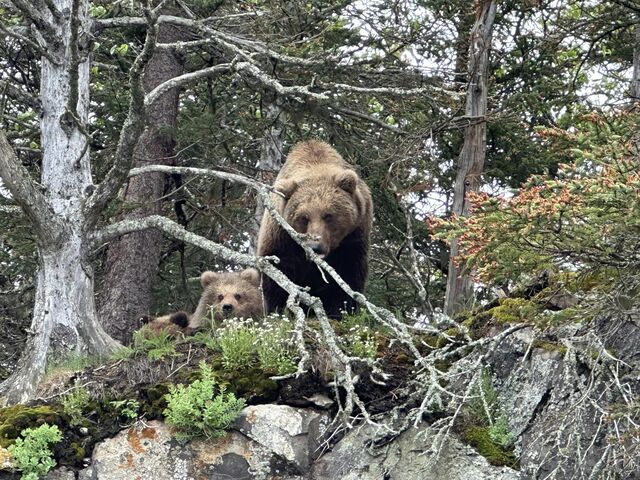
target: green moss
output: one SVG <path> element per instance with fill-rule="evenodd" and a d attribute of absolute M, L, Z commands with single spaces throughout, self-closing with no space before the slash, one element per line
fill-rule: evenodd
<path fill-rule="evenodd" d="M 277 383 L 269 378 L 269 374 L 264 373 L 261 369 L 257 368 L 240 371 L 228 370 L 224 368 L 220 359 L 215 359 L 211 364 L 216 378 L 222 383 L 228 386 L 228 390 L 240 397 L 247 399 L 249 401 L 268 401 L 275 400 L 278 395 L 278 387 Z"/>
<path fill-rule="evenodd" d="M 549 352 L 558 352 L 564 355 L 568 349 L 563 345 L 552 342 L 538 339 L 533 342 L 532 347 L 542 349 Z"/>
<path fill-rule="evenodd" d="M 495 466 L 507 466 L 513 468 L 518 468 L 518 461 L 514 453 L 513 448 L 505 448 L 492 440 L 489 431 L 488 427 L 472 426 L 465 430 L 462 436 L 463 441 L 477 450 L 479 454 L 486 458 L 489 463 Z"/>
<path fill-rule="evenodd" d="M 519 298 L 505 298 L 500 300 L 499 305 L 487 311 L 486 314 L 498 323 L 505 324 L 528 322 L 533 321 L 542 308 L 532 301 Z"/>
<path fill-rule="evenodd" d="M 19 435 L 22 430 L 31 427 L 37 427 L 45 423 L 52 425 L 57 425 L 61 424 L 61 410 L 48 406 L 42 406 L 30 407 L 22 405 L 17 405 L 0 409 L 0 446 L 5 448 L 12 444 Z"/>

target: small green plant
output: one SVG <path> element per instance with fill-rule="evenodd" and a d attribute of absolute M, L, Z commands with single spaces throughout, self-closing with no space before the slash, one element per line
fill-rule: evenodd
<path fill-rule="evenodd" d="M 164 411 L 167 423 L 173 427 L 175 431 L 174 435 L 178 440 L 183 441 L 199 436 L 214 438 L 222 436 L 237 417 L 244 406 L 244 400 L 236 398 L 233 393 L 226 393 L 224 386 L 217 384 L 211 368 L 201 361 L 200 366 L 200 379 L 185 387 L 184 385 L 171 386 L 169 392 L 165 397 L 167 401 L 167 407 Z"/>
<path fill-rule="evenodd" d="M 124 399 L 126 400 L 113 401 L 109 404 L 120 413 L 120 415 L 125 417 L 131 420 L 135 420 L 138 416 L 140 405 L 138 401 L 134 399 Z"/>
<path fill-rule="evenodd" d="M 256 350 L 256 328 L 251 320 L 245 320 L 231 319 L 224 321 L 223 326 L 217 330 L 218 344 L 222 353 L 222 362 L 225 369 L 232 370 L 245 370 L 250 368 L 255 364 Z"/>
<path fill-rule="evenodd" d="M 192 338 L 194 343 L 198 343 L 203 345 L 209 349 L 214 351 L 218 349 L 218 342 L 217 338 L 213 335 L 211 331 L 205 330 L 196 332 Z"/>
<path fill-rule="evenodd" d="M 123 346 L 123 347 L 114 352 L 111 358 L 111 359 L 116 361 L 119 360 L 127 360 L 134 357 L 136 352 L 132 348 L 127 346 Z"/>
<path fill-rule="evenodd" d="M 512 466 L 517 465 L 517 460 L 513 451 L 515 438 L 509 428 L 508 420 L 502 410 L 498 394 L 493 385 L 490 372 L 485 369 L 473 391 L 473 397 L 466 406 L 467 425 L 462 433 L 462 438 L 482 455 L 493 465 L 505 465 Z"/>
<path fill-rule="evenodd" d="M 374 333 L 370 327 L 356 324 L 350 328 L 346 335 L 342 339 L 345 348 L 348 353 L 356 357 L 363 358 L 374 359 L 376 356 L 378 348 L 378 344 L 375 338 Z"/>
<path fill-rule="evenodd" d="M 61 401 L 64 413 L 70 417 L 70 424 L 76 426 L 82 425 L 84 418 L 84 412 L 89 404 L 90 398 L 87 390 L 83 387 L 76 387 L 69 393 L 61 397 Z"/>
<path fill-rule="evenodd" d="M 14 444 L 7 448 L 15 461 L 16 467 L 22 471 L 22 480 L 36 480 L 44 475 L 57 464 L 53 459 L 50 445 L 61 441 L 62 437 L 61 433 L 56 425 L 51 426 L 46 423 L 35 429 L 27 428 L 20 433 L 23 438 L 17 438 Z"/>
<path fill-rule="evenodd" d="M 503 414 L 498 416 L 488 430 L 489 437 L 494 443 L 504 448 L 507 448 L 513 445 L 515 438 L 509 429 L 508 420 L 506 416 Z"/>
<path fill-rule="evenodd" d="M 259 364 L 261 369 L 266 372 L 281 375 L 295 372 L 297 367 L 297 354 L 294 341 L 292 337 L 292 326 L 289 319 L 275 315 L 265 318 L 262 325 L 257 330 L 258 336 L 256 345 Z"/>
<path fill-rule="evenodd" d="M 150 360 L 159 360 L 167 356 L 172 356 L 176 355 L 175 346 L 175 342 L 170 333 L 163 329 L 156 331 L 145 326 L 133 334 L 133 348 L 135 352 L 145 353 Z"/>

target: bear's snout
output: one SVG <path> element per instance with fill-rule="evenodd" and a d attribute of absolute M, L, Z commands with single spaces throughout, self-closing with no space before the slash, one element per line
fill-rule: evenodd
<path fill-rule="evenodd" d="M 325 247 L 319 242 L 311 242 L 308 244 L 312 251 L 322 257 L 323 257 L 327 254 Z"/>
<path fill-rule="evenodd" d="M 222 306 L 222 310 L 224 314 L 228 314 L 232 312 L 233 310 L 233 305 L 231 304 L 223 304 Z"/>

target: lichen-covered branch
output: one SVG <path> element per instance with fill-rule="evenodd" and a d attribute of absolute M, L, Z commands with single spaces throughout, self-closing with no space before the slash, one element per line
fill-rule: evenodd
<path fill-rule="evenodd" d="M 159 27 L 157 14 L 153 14 L 147 4 L 146 13 L 147 28 L 144 46 L 134 62 L 129 73 L 130 99 L 127 117 L 123 124 L 114 157 L 113 165 L 102 182 L 98 186 L 86 203 L 85 208 L 87 219 L 87 224 L 90 228 L 95 224 L 103 208 L 125 181 L 133 161 L 134 149 L 144 129 L 146 113 L 145 104 L 145 95 L 143 81 L 144 68 L 151 58 L 154 52 Z"/>
<path fill-rule="evenodd" d="M 37 187 L 35 182 L 31 178 L 27 170 L 23 167 L 6 139 L 4 132 L 0 131 L 0 176 L 4 185 L 10 192 L 14 200 L 21 208 L 34 227 L 39 242 L 49 245 L 58 245 L 65 230 L 65 226 L 53 212 L 52 207 Z"/>
<path fill-rule="evenodd" d="M 234 62 L 217 65 L 185 74 L 178 76 L 159 85 L 146 95 L 145 102 L 145 106 L 147 107 L 152 104 L 166 92 L 169 90 L 191 83 L 204 78 L 208 78 L 231 70 Z"/>

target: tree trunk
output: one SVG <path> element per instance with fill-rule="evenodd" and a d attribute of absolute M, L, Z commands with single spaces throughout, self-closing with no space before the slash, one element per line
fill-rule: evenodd
<path fill-rule="evenodd" d="M 466 198 L 467 192 L 479 191 L 486 152 L 486 121 L 485 117 L 487 108 L 487 82 L 492 28 L 496 12 L 496 2 L 484 0 L 476 3 L 476 21 L 470 35 L 469 64 L 469 79 L 466 100 L 465 114 L 469 123 L 465 130 L 463 146 L 458 161 L 456 178 L 454 189 L 453 214 L 467 216 L 469 212 L 469 206 Z M 473 295 L 473 282 L 469 275 L 461 271 L 456 263 L 456 257 L 459 252 L 458 243 L 455 238 L 451 245 L 444 311 L 449 315 L 453 315 L 468 307 Z"/>
<path fill-rule="evenodd" d="M 271 185 L 282 165 L 284 156 L 283 147 L 283 133 L 287 118 L 287 115 L 280 105 L 276 96 L 264 97 L 265 106 L 263 110 L 267 124 L 261 143 L 261 152 L 259 161 L 257 166 L 258 172 L 258 181 Z M 256 209 L 254 215 L 254 233 L 251 237 L 251 251 L 256 253 L 257 247 L 257 232 L 261 223 L 264 211 L 264 206 L 260 197 L 257 197 Z"/>
<path fill-rule="evenodd" d="M 41 130 L 41 143 L 43 152 L 41 182 L 42 192 L 35 187 L 13 153 L 2 148 L 3 160 L 0 164 L 0 173 L 6 186 L 36 227 L 39 261 L 34 312 L 29 337 L 15 373 L 0 386 L 0 391 L 8 403 L 23 402 L 32 396 L 45 370 L 46 362 L 52 351 L 71 352 L 78 354 L 108 355 L 118 347 L 117 343 L 106 334 L 98 322 L 93 297 L 93 272 L 87 261 L 84 203 L 85 197 L 93 191 L 88 152 L 88 140 L 84 134 L 89 104 L 89 82 L 88 37 L 82 33 L 89 31 L 88 3 L 75 0 L 57 0 L 53 2 L 59 11 L 70 13 L 51 20 L 50 27 L 55 33 L 56 41 L 45 46 L 54 62 L 42 57 L 41 95 L 42 107 Z M 35 209 L 29 206 L 32 201 L 39 206 Z"/>
<path fill-rule="evenodd" d="M 133 233 L 120 238 L 111 243 L 108 250 L 100 306 L 100 319 L 106 331 L 114 338 L 127 344 L 138 325 L 135 319 L 150 312 L 152 301 L 152 287 L 157 274 L 162 245 L 162 232 L 152 229 L 146 231 Z M 174 165 L 174 142 L 173 133 L 177 123 L 179 89 L 175 88 L 165 93 L 147 109 L 147 128 L 137 145 L 134 155 L 135 166 L 140 167 L 149 164 Z M 165 189 L 166 175 L 161 173 L 150 173 L 131 178 L 125 188 L 124 203 L 130 208 L 121 219 L 133 219 L 161 213 L 161 198 Z M 172 50 L 156 50 L 145 69 L 144 88 L 147 93 L 160 84 L 183 73 L 183 57 Z M 158 41 L 171 43 L 182 39 L 183 35 L 177 27 L 163 23 L 159 30 Z"/>
<path fill-rule="evenodd" d="M 638 18 L 635 27 L 635 38 L 633 54 L 633 74 L 630 89 L 630 94 L 631 98 L 635 101 L 640 101 L 640 18 Z"/>

